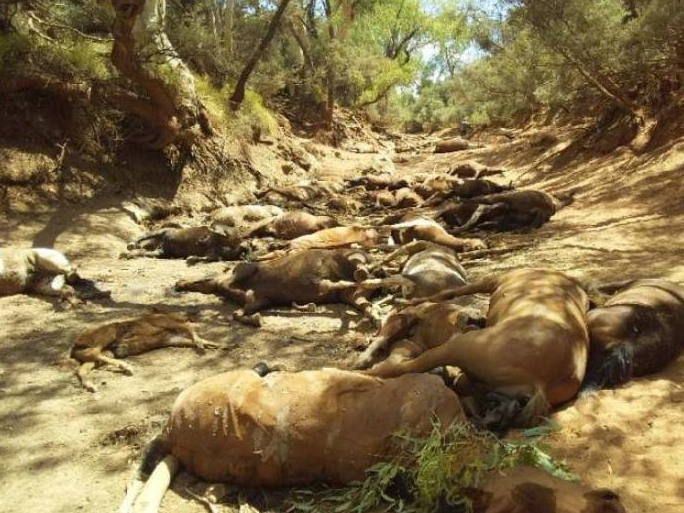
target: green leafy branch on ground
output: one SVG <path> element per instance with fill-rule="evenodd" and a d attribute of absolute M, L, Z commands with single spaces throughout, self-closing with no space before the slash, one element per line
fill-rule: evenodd
<path fill-rule="evenodd" d="M 519 437 L 514 440 L 503 440 L 488 432 L 479 430 L 468 423 L 457 423 L 445 430 L 435 423 L 429 436 L 425 438 L 397 435 L 401 450 L 398 456 L 387 462 L 378 463 L 368 469 L 365 481 L 340 489 L 324 489 L 320 491 L 301 490 L 295 493 L 288 512 L 331 511 L 335 513 L 362 513 L 370 511 L 391 511 L 395 513 L 413 513 L 434 511 L 443 504 L 461 508 L 465 512 L 471 511 L 472 506 L 465 491 L 478 486 L 483 476 L 493 471 L 522 466 L 535 466 L 561 479 L 574 480 L 575 476 L 569 473 L 562 463 L 556 461 L 546 452 L 541 443 L 543 436 L 559 428 L 554 424 L 549 423 L 542 427 L 520 432 Z"/>

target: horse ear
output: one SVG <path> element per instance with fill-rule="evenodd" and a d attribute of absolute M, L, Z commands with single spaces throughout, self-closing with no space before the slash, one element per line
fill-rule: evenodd
<path fill-rule="evenodd" d="M 600 290 L 599 286 L 592 282 L 581 282 L 579 285 L 586 293 L 589 300 L 590 309 L 598 308 L 602 307 L 610 296 Z"/>

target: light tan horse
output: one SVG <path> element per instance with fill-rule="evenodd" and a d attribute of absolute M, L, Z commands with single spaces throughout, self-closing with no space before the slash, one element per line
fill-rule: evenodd
<path fill-rule="evenodd" d="M 450 365 L 461 368 L 471 381 L 486 389 L 514 399 L 526 398 L 528 402 L 516 420 L 516 424 L 530 424 L 549 411 L 550 407 L 562 404 L 575 396 L 584 378 L 588 351 L 588 336 L 586 317 L 589 302 L 586 292 L 573 280 L 559 271 L 526 269 L 512 271 L 442 293 L 426 299 L 432 301 L 444 300 L 451 297 L 480 293 L 492 294 L 485 328 L 455 336 L 443 345 L 427 351 L 410 361 L 380 363 L 367 372 L 373 376 L 390 377 L 407 373 L 424 372 L 440 366 Z"/>

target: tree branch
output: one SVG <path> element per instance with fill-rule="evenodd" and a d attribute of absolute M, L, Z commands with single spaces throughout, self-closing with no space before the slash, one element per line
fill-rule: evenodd
<path fill-rule="evenodd" d="M 31 18 L 41 24 L 58 29 L 70 31 L 78 35 L 83 38 L 99 42 L 112 42 L 114 38 L 102 38 L 83 33 L 83 32 L 73 27 L 41 19 L 34 12 L 30 11 L 26 14 Z"/>
<path fill-rule="evenodd" d="M 247 80 L 256 66 L 271 41 L 274 37 L 286 9 L 289 4 L 290 0 L 281 0 L 281 1 L 269 24 L 267 31 L 242 71 L 236 84 L 235 89 L 229 100 L 230 109 L 234 111 L 237 110 L 244 99 Z"/>
<path fill-rule="evenodd" d="M 384 88 L 371 100 L 362 103 L 357 105 L 357 109 L 361 109 L 374 104 L 382 100 L 390 92 L 393 87 L 397 85 L 398 82 L 395 81 L 390 83 Z"/>

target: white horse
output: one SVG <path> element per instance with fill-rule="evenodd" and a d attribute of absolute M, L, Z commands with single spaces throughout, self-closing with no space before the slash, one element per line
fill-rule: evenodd
<path fill-rule="evenodd" d="M 30 292 L 42 295 L 67 297 L 73 294 L 73 290 L 67 284 L 78 278 L 76 271 L 67 258 L 57 250 L 45 248 L 38 248 L 24 249 L 8 247 L 0 250 L 0 296 L 11 295 Z"/>

